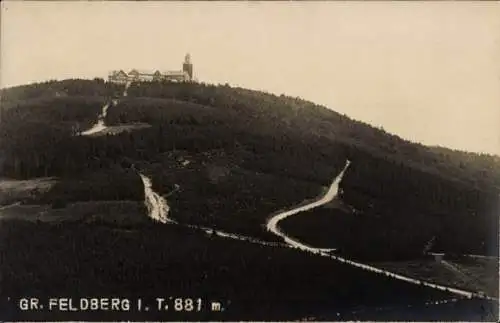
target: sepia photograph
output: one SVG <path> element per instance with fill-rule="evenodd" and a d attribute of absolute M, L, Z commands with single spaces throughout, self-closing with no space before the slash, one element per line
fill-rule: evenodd
<path fill-rule="evenodd" d="M 293 321 L 364 322 L 499 322 L 500 115 L 500 1 L 16 1 L 1 1 L 0 7 L 0 322 L 66 321 L 97 322 L 289 322 Z"/>

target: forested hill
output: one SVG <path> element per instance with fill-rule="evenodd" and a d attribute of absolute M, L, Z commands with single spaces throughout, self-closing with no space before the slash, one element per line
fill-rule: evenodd
<path fill-rule="evenodd" d="M 175 182 L 187 188 L 172 205 L 179 217 L 205 224 L 219 223 L 225 229 L 259 234 L 265 216 L 278 209 L 319 194 L 350 158 L 352 163 L 342 182 L 343 201 L 363 217 L 350 217 L 349 232 L 358 238 L 353 246 L 349 239 L 344 247 L 353 253 L 374 255 L 376 246 L 384 252 L 394 249 L 392 256 L 417 254 L 430 239 L 436 237 L 436 249 L 458 252 L 498 254 L 498 198 L 500 191 L 500 161 L 498 156 L 482 155 L 428 147 L 408 141 L 303 99 L 220 85 L 193 83 L 133 83 L 128 90 L 128 97 L 121 97 L 125 86 L 107 83 L 100 79 L 55 81 L 11 88 L 1 90 L 0 159 L 0 177 L 27 178 L 42 176 L 73 177 L 93 172 L 110 172 L 110 178 L 131 179 L 131 183 L 138 181 L 129 171 L 132 163 L 151 173 L 157 190 L 167 194 Z M 112 135 L 88 137 L 78 135 L 96 121 L 103 105 L 116 97 L 120 97 L 119 105 L 109 107 L 105 122 L 109 127 L 127 124 L 148 124 L 148 127 Z M 175 154 L 203 165 L 189 173 L 174 171 L 172 161 Z M 74 200 L 110 198 L 105 187 L 79 196 L 66 196 Z M 127 185 L 122 185 L 112 198 L 141 199 L 140 190 L 127 190 Z M 246 216 L 235 217 L 234 210 L 245 212 Z M 216 179 L 226 175 L 225 183 Z"/>
<path fill-rule="evenodd" d="M 362 122 L 357 121 L 324 107 L 302 99 L 283 95 L 277 96 L 269 93 L 231 87 L 227 85 L 211 85 L 195 83 L 143 83 L 131 85 L 129 96 L 141 98 L 138 104 L 146 106 L 155 105 L 153 98 L 173 99 L 219 109 L 218 113 L 227 113 L 226 119 L 232 118 L 231 122 L 245 124 L 261 136 L 273 135 L 282 131 L 292 135 L 312 137 L 329 142 L 341 143 L 358 151 L 382 158 L 451 180 L 456 180 L 480 189 L 500 188 L 500 156 L 471 153 L 436 147 L 427 147 L 417 143 L 413 143 Z M 123 86 L 105 82 L 101 79 L 87 80 L 74 79 L 61 81 L 52 81 L 8 88 L 0 90 L 0 100 L 2 111 L 2 120 L 9 121 L 15 115 L 20 119 L 27 117 L 26 113 L 39 117 L 35 111 L 25 112 L 26 109 L 36 109 L 41 106 L 45 106 L 49 109 L 58 109 L 57 105 L 62 104 L 64 108 L 75 107 L 63 112 L 58 110 L 60 120 L 83 122 L 86 127 L 97 112 L 95 108 L 88 116 L 76 111 L 78 106 L 82 107 L 100 98 L 105 100 L 114 95 L 120 96 Z M 73 100 L 67 97 L 81 98 Z M 157 101 L 155 106 L 161 106 Z M 83 101 L 82 96 L 88 97 Z M 147 121 L 153 122 L 150 117 Z M 144 115 L 139 117 L 145 119 Z"/>

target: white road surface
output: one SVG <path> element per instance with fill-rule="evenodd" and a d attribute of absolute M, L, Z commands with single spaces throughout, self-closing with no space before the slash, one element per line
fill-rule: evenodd
<path fill-rule="evenodd" d="M 283 238 L 285 242 L 294 247 L 307 251 L 316 253 L 319 252 L 325 252 L 324 249 L 315 248 L 307 245 L 301 242 L 290 237 L 280 230 L 278 226 L 278 222 L 288 217 L 296 214 L 301 212 L 309 210 L 328 203 L 334 199 L 338 195 L 339 185 L 345 172 L 350 165 L 350 161 L 348 159 L 343 169 L 340 173 L 334 180 L 326 194 L 320 199 L 309 204 L 277 214 L 269 219 L 266 225 L 267 230 Z"/>
<path fill-rule="evenodd" d="M 258 239 L 251 237 L 233 233 L 230 233 L 208 227 L 193 225 L 186 224 L 185 226 L 193 229 L 205 231 L 204 232 L 209 235 L 215 235 L 219 237 L 233 239 L 242 241 L 246 241 L 252 243 L 268 246 L 279 247 L 286 247 L 288 246 L 278 242 L 271 242 Z"/>
<path fill-rule="evenodd" d="M 9 205 L 2 206 L 0 207 L 0 211 L 2 210 L 6 210 L 6 209 L 20 205 L 22 204 L 19 202 L 17 202 Z"/>
<path fill-rule="evenodd" d="M 110 105 L 111 103 L 114 107 L 115 106 L 119 103 L 119 99 L 114 99 L 110 101 L 112 102 L 104 105 L 96 123 L 89 129 L 81 133 L 83 135 L 88 136 L 86 135 L 91 135 L 102 131 L 106 129 L 105 120 Z M 128 89 L 131 83 L 132 82 L 127 82 L 124 89 L 123 96 L 126 97 Z"/>
<path fill-rule="evenodd" d="M 110 104 L 108 103 L 103 106 L 101 114 L 98 116 L 98 120 L 96 124 L 89 129 L 83 132 L 82 131 L 82 135 L 89 135 L 97 133 L 105 129 L 106 129 L 105 122 L 105 118 L 107 114 L 107 110 L 108 110 Z"/>
<path fill-rule="evenodd" d="M 168 214 L 170 209 L 168 205 L 166 200 L 157 193 L 152 190 L 152 186 L 151 181 L 148 177 L 140 173 L 139 174 L 144 185 L 145 195 L 145 204 L 148 210 L 149 216 L 154 220 L 163 223 L 171 222 L 169 223 L 176 223 L 168 217 Z"/>
<path fill-rule="evenodd" d="M 124 97 L 127 97 L 128 93 L 128 88 L 130 87 L 131 83 L 132 82 L 128 81 L 125 86 L 125 88 L 123 94 Z"/>

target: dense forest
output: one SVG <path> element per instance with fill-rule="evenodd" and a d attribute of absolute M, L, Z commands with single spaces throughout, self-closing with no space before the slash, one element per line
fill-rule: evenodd
<path fill-rule="evenodd" d="M 152 176 L 154 188 L 167 195 L 175 184 L 179 184 L 182 190 L 168 199 L 178 221 L 204 224 L 266 237 L 262 224 L 270 213 L 319 195 L 349 158 L 352 162 L 341 185 L 343 189 L 342 200 L 357 211 L 357 217 L 347 220 L 349 234 L 343 240 L 344 249 L 361 256 L 373 254 L 385 258 L 415 257 L 427 242 L 435 236 L 435 250 L 459 253 L 498 254 L 498 196 L 500 189 L 500 161 L 498 156 L 474 154 L 415 144 L 302 99 L 219 85 L 192 83 L 135 83 L 129 88 L 128 96 L 109 109 L 106 122 L 109 126 L 141 122 L 153 127 L 112 135 L 89 137 L 77 135 L 92 124 L 104 103 L 121 92 L 124 87 L 97 80 L 68 80 L 60 82 L 49 82 L 1 90 L 2 115 L 0 130 L 0 176 L 19 178 L 54 176 L 64 179 L 62 186 L 74 186 L 78 176 L 83 177 L 93 173 L 126 174 L 120 189 L 74 190 L 73 199 L 64 194 L 61 188 L 40 199 L 76 200 L 126 198 L 140 200 L 143 196 L 134 183 L 138 183 L 130 169 L 132 165 Z M 193 162 L 184 168 L 172 161 L 173 154 Z M 398 245 L 397 250 L 384 247 L 389 244 Z"/>
<path fill-rule="evenodd" d="M 456 320 L 468 317 L 474 322 L 496 316 L 494 305 L 486 300 L 460 300 L 454 311 L 442 311 L 443 304 L 430 309 L 423 305 L 426 301 L 448 300 L 453 297 L 449 293 L 403 282 L 289 248 L 273 248 L 237 241 L 230 241 L 212 236 L 206 236 L 178 226 L 149 226 L 123 233 L 112 228 L 88 224 L 34 224 L 15 221 L 0 227 L 0 234 L 9 241 L 9 245 L 0 244 L 0 257 L 4 259 L 0 295 L 2 300 L 8 296 L 12 299 L 28 295 L 42 298 L 71 296 L 76 300 L 80 297 L 122 297 L 135 302 L 140 297 L 152 310 L 139 312 L 134 305 L 128 312 L 110 311 L 93 311 L 61 312 L 45 309 L 37 311 L 20 311 L 15 304 L 0 302 L 0 311 L 6 320 L 19 319 L 30 321 L 37 320 L 75 320 L 98 321 L 107 320 L 212 321 L 254 321 L 267 320 L 286 321 L 309 317 L 331 321 L 366 319 L 366 311 L 371 311 L 370 320 L 384 319 L 390 313 L 374 311 L 390 307 L 400 320 Z M 155 297 L 170 297 L 202 298 L 204 305 L 200 312 L 155 311 Z M 210 311 L 207 307 L 210 300 L 222 303 L 224 311 Z M 409 306 L 420 306 L 422 312 L 418 315 Z M 489 316 L 480 311 L 491 311 Z M 8 252 L 8 247 L 18 252 Z"/>
<path fill-rule="evenodd" d="M 112 83 L 106 82 L 102 79 L 97 78 L 93 80 L 71 79 L 60 81 L 53 80 L 41 83 L 36 83 L 8 88 L 0 89 L 0 101 L 5 110 L 16 106 L 20 102 L 32 99 L 38 99 L 58 97 L 75 96 L 98 97 L 109 97 L 119 95 L 123 90 L 123 86 Z"/>

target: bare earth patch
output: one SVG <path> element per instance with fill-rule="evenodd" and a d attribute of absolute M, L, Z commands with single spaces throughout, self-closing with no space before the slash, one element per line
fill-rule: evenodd
<path fill-rule="evenodd" d="M 25 180 L 5 179 L 0 179 L 0 205 L 7 205 L 22 201 L 47 192 L 53 185 L 57 183 L 57 178 L 40 178 Z"/>
<path fill-rule="evenodd" d="M 146 211 L 142 202 L 130 201 L 93 201 L 89 202 L 78 202 L 70 204 L 63 208 L 59 208 L 55 209 L 48 205 L 13 205 L 0 209 L 0 221 L 15 220 L 19 220 L 33 222 L 69 222 L 98 223 L 120 227 L 124 226 L 126 227 L 150 223 L 149 219 L 146 214 Z"/>
<path fill-rule="evenodd" d="M 136 130 L 147 128 L 150 128 L 151 126 L 150 124 L 142 123 L 135 123 L 131 124 L 127 124 L 112 126 L 106 126 L 106 128 L 101 131 L 95 133 L 90 136 L 92 136 L 116 135 L 117 134 L 124 132 L 130 132 Z"/>

